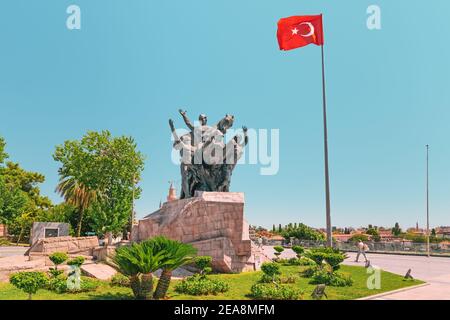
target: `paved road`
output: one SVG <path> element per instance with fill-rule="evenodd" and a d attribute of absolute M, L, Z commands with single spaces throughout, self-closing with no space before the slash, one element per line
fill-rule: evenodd
<path fill-rule="evenodd" d="M 20 255 L 23 255 L 26 251 L 28 248 L 29 247 L 13 246 L 0 246 L 0 258 L 5 257 Z"/>
<path fill-rule="evenodd" d="M 401 275 L 405 275 L 408 269 L 412 269 L 412 276 L 416 278 L 427 282 L 429 285 L 392 294 L 376 298 L 378 300 L 450 300 L 450 258 L 417 256 L 394 255 L 382 254 L 375 254 L 368 252 L 367 256 L 373 266 L 377 266 L 384 270 Z M 357 253 L 347 253 L 349 258 L 343 263 L 347 265 L 355 265 L 364 266 L 364 260 L 361 256 L 359 264 L 354 262 Z M 295 253 L 291 249 L 286 249 L 280 257 L 287 258 L 294 257 Z M 273 247 L 267 246 L 263 246 L 264 252 L 270 257 L 274 257 L 274 252 Z"/>

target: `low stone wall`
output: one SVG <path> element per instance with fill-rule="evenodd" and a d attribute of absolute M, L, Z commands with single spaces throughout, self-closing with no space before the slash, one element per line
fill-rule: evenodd
<path fill-rule="evenodd" d="M 61 252 L 84 255 L 93 255 L 93 249 L 99 246 L 98 238 L 96 236 L 84 237 L 72 237 L 68 236 L 66 237 L 57 237 L 40 239 L 32 246 L 28 252 L 29 254 L 36 253 L 42 253 L 46 255 L 56 252 Z"/>
<path fill-rule="evenodd" d="M 249 225 L 244 219 L 244 193 L 206 192 L 197 192 L 195 197 L 186 199 L 167 202 L 157 211 L 140 220 L 138 225 L 133 228 L 132 239 L 138 242 L 159 235 L 163 235 L 172 239 L 191 244 L 197 248 L 199 255 L 208 255 L 213 257 L 213 268 L 222 272 L 237 272 L 255 270 L 258 266 L 259 253 L 254 253 L 249 235 Z"/>

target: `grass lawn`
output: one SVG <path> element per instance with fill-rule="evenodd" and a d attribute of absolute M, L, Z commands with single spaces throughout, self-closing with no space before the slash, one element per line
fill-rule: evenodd
<path fill-rule="evenodd" d="M 340 270 L 341 273 L 351 274 L 354 284 L 350 287 L 327 287 L 326 292 L 330 300 L 342 300 L 355 299 L 401 288 L 420 284 L 424 282 L 417 280 L 409 280 L 405 281 L 402 276 L 383 271 L 381 273 L 381 289 L 377 290 L 368 290 L 366 283 L 369 276 L 364 267 L 348 266 L 343 265 Z M 223 274 L 211 275 L 211 277 L 221 278 L 229 283 L 230 289 L 228 292 L 214 296 L 192 296 L 179 294 L 174 291 L 174 285 L 177 281 L 173 281 L 168 293 L 169 299 L 192 299 L 211 300 L 215 299 L 220 300 L 234 299 L 245 300 L 251 298 L 247 296 L 250 291 L 251 286 L 258 281 L 261 276 L 262 272 L 249 272 L 238 274 Z M 134 299 L 130 289 L 121 287 L 111 287 L 108 282 L 103 282 L 101 286 L 94 292 L 89 292 L 74 294 L 59 294 L 45 290 L 41 290 L 32 298 L 36 300 L 93 300 L 98 299 L 102 300 L 117 299 Z M 0 283 L 0 300 L 7 300 L 26 299 L 27 295 L 14 287 L 8 283 Z M 304 290 L 304 299 L 308 300 L 315 286 L 308 283 L 310 279 L 299 277 L 296 283 L 290 285 Z M 292 275 L 299 275 L 299 271 L 305 267 L 291 266 L 282 266 L 282 270 L 283 276 Z"/>

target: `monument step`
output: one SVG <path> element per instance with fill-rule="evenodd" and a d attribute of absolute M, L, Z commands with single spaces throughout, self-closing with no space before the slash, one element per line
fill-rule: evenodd
<path fill-rule="evenodd" d="M 82 272 L 86 275 L 92 277 L 102 280 L 110 280 L 117 272 L 115 269 L 110 266 L 106 264 L 100 263 L 90 263 L 88 264 L 83 264 L 81 267 Z"/>

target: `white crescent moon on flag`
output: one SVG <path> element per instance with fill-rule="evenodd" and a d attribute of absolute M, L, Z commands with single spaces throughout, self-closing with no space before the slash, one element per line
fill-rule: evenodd
<path fill-rule="evenodd" d="M 305 37 L 309 37 L 313 35 L 314 35 L 315 29 L 313 24 L 309 22 L 303 22 L 299 24 L 299 26 L 301 25 L 305 25 L 309 26 L 310 30 L 310 32 L 306 34 L 300 34 L 300 36 Z"/>

